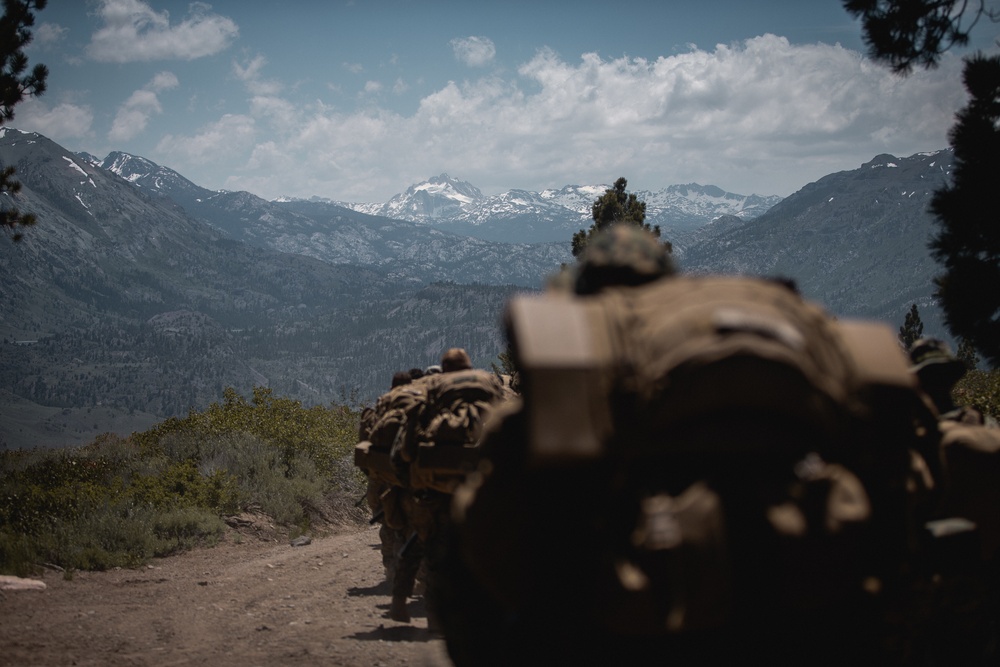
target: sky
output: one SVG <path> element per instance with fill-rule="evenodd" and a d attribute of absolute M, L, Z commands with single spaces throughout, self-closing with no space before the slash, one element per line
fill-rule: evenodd
<path fill-rule="evenodd" d="M 473 184 L 489 195 L 516 188 L 537 191 L 569 185 L 607 184 L 624 175 L 630 190 L 658 190 L 674 184 L 715 185 L 733 193 L 786 196 L 829 173 L 857 168 L 882 152 L 901 157 L 946 148 L 954 116 L 967 100 L 961 81 L 961 49 L 948 53 L 938 68 L 901 77 L 866 58 L 859 25 L 836 0 L 609 0 L 473 2 L 401 0 L 217 0 L 211 3 L 164 0 L 52 0 L 36 16 L 28 62 L 49 67 L 48 91 L 17 106 L 11 127 L 40 133 L 68 148 L 102 158 L 115 149 L 145 157 L 209 189 L 245 190 L 267 199 L 317 196 L 345 202 L 381 202 L 441 172 Z M 980 21 L 973 33 L 973 47 L 996 53 L 1000 24 Z"/>

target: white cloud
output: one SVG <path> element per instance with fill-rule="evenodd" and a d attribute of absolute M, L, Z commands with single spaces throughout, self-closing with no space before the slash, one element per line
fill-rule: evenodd
<path fill-rule="evenodd" d="M 154 77 L 148 85 L 148 89 L 158 92 L 170 89 L 175 88 L 179 85 L 179 81 L 176 75 L 168 71 L 164 71 L 155 75 Z"/>
<path fill-rule="evenodd" d="M 234 61 L 233 64 L 233 70 L 238 79 L 245 81 L 249 81 L 259 79 L 261 71 L 266 64 L 266 59 L 263 55 L 258 55 L 248 61 L 244 65 Z"/>
<path fill-rule="evenodd" d="M 354 74 L 358 74 L 364 72 L 364 67 L 359 63 L 352 63 L 344 62 L 342 64 L 342 68 Z"/>
<path fill-rule="evenodd" d="M 232 66 L 234 74 L 246 87 L 248 91 L 255 95 L 275 95 L 282 90 L 282 86 L 279 82 L 262 78 L 261 73 L 268 60 L 261 55 L 257 55 L 243 65 L 234 61 Z"/>
<path fill-rule="evenodd" d="M 299 113 L 293 104 L 281 98 L 272 96 L 257 96 L 251 99 L 250 108 L 252 116 L 256 119 L 266 118 L 279 126 L 290 126 L 299 121 Z"/>
<path fill-rule="evenodd" d="M 108 134 L 108 139 L 113 143 L 127 141 L 138 135 L 146 128 L 150 116 L 154 113 L 158 114 L 163 111 L 155 93 L 147 90 L 140 90 L 134 92 L 119 109 Z"/>
<path fill-rule="evenodd" d="M 217 163 L 252 148 L 255 131 L 255 122 L 252 117 L 244 115 L 227 114 L 215 122 L 203 128 L 196 134 L 186 137 L 168 134 L 161 139 L 156 148 L 156 152 L 176 161 L 176 169 L 183 174 L 186 166 L 196 167 L 202 165 Z"/>
<path fill-rule="evenodd" d="M 68 30 L 68 29 L 58 24 L 45 22 L 40 24 L 34 32 L 34 40 L 41 45 L 46 46 L 60 42 Z"/>
<path fill-rule="evenodd" d="M 489 38 L 477 36 L 452 39 L 451 44 L 456 59 L 471 67 L 479 67 L 487 65 L 494 60 L 496 53 L 495 45 Z"/>
<path fill-rule="evenodd" d="M 77 141 L 90 138 L 92 134 L 93 112 L 89 107 L 70 103 L 60 103 L 53 107 L 49 107 L 36 98 L 30 98 L 21 103 L 16 110 L 16 116 L 12 125 L 24 131 L 37 132 L 57 142 Z"/>
<path fill-rule="evenodd" d="M 231 19 L 209 12 L 210 6 L 203 3 L 191 3 L 190 12 L 180 23 L 171 24 L 168 11 L 156 12 L 143 0 L 102 0 L 98 13 L 104 25 L 93 34 L 86 53 L 95 60 L 118 63 L 164 59 L 191 60 L 218 53 L 228 47 L 238 34 L 238 27 Z"/>
<path fill-rule="evenodd" d="M 231 172 L 227 187 L 249 190 L 265 197 L 319 195 L 363 201 L 382 201 L 413 183 L 443 171 L 473 182 L 488 193 L 518 186 L 536 190 L 561 185 L 606 182 L 623 175 L 635 189 L 653 189 L 691 181 L 717 185 L 733 192 L 787 195 L 827 173 L 856 167 L 883 151 L 903 155 L 945 147 L 956 109 L 964 103 L 959 58 L 946 57 L 938 69 L 901 79 L 849 49 L 819 44 L 794 47 L 785 39 L 768 34 L 740 43 L 648 60 L 625 58 L 607 60 L 589 53 L 571 64 L 550 51 L 541 51 L 510 78 L 491 76 L 461 84 L 452 82 L 423 98 L 415 112 L 406 116 L 368 104 L 352 112 L 319 105 L 295 110 L 256 102 L 253 121 L 228 128 L 253 157 Z M 199 137 L 171 139 L 180 145 L 203 144 Z"/>
<path fill-rule="evenodd" d="M 179 83 L 178 78 L 172 72 L 165 71 L 156 74 L 150 82 L 142 89 L 134 92 L 123 104 L 118 110 L 107 138 L 113 143 L 131 140 L 145 130 L 152 115 L 162 113 L 162 109 L 157 93 L 177 87 Z"/>

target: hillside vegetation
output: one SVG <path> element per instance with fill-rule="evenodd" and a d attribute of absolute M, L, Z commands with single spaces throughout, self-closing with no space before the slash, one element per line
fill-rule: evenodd
<path fill-rule="evenodd" d="M 84 447 L 0 451 L 0 573 L 27 575 L 44 566 L 63 568 L 69 577 L 75 569 L 99 570 L 119 566 L 135 566 L 147 560 L 218 540 L 225 531 L 224 518 L 247 511 L 265 515 L 295 536 L 360 519 L 353 503 L 364 494 L 363 480 L 351 457 L 358 429 L 359 410 L 341 405 L 304 407 L 298 400 L 274 396 L 269 388 L 255 387 L 249 399 L 227 387 L 221 401 L 181 418 L 171 418 L 125 438 L 106 433 Z M 959 382 L 954 393 L 957 405 L 969 405 L 1000 419 L 1000 371 L 973 371 Z"/>
<path fill-rule="evenodd" d="M 976 370 L 971 371 L 961 380 L 957 384 L 953 393 L 956 405 L 962 406 L 969 405 L 977 409 L 984 414 L 1000 420 L 1000 368 L 988 371 Z"/>
<path fill-rule="evenodd" d="M 324 524 L 350 521 L 354 500 L 363 494 L 362 480 L 350 457 L 358 429 L 359 411 L 342 405 L 304 407 L 296 400 L 273 396 L 269 388 L 255 387 L 249 400 L 228 387 L 222 401 L 182 418 L 170 418 L 141 433 L 124 438 L 107 433 L 84 447 L 0 452 L 0 572 L 25 576 L 43 565 L 60 567 L 70 575 L 74 569 L 105 569 L 117 566 L 135 566 L 154 556 L 160 556 L 219 539 L 226 527 L 222 518 L 245 511 L 261 512 L 296 535 L 319 529 Z"/>

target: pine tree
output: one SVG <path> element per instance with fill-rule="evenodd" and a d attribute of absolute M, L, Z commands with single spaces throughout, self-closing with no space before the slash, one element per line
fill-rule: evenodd
<path fill-rule="evenodd" d="M 923 324 L 920 317 L 917 305 L 914 303 L 905 317 L 903 326 L 900 327 L 898 336 L 900 341 L 904 348 L 908 349 L 918 340 L 922 337 L 923 331 Z"/>
<path fill-rule="evenodd" d="M 23 49 L 31 40 L 32 36 L 29 28 L 35 24 L 33 11 L 44 9 L 48 0 L 4 0 L 4 13 L 0 18 L 0 125 L 14 119 L 14 107 L 26 97 L 41 95 L 45 90 L 48 71 L 45 65 L 37 64 L 30 73 L 26 73 L 28 61 Z M 35 215 L 21 213 L 15 208 L 0 210 L 0 228 L 5 228 L 15 241 L 20 239 L 22 235 L 15 231 L 18 227 L 26 227 L 36 223 Z M 0 194 L 16 195 L 20 190 L 21 184 L 14 179 L 15 169 L 9 166 L 0 170 Z"/>
<path fill-rule="evenodd" d="M 964 60 L 963 79 L 971 101 L 960 113 L 949 137 L 955 153 L 951 184 L 935 192 L 931 205 L 940 230 L 929 243 L 933 257 L 945 270 L 934 280 L 949 332 L 973 345 L 993 365 L 1000 364 L 1000 236 L 1000 226 L 992 212 L 995 187 L 1000 178 L 1000 56 L 977 55 Z M 968 44 L 970 31 L 982 17 L 994 22 L 1000 21 L 1000 9 L 987 7 L 987 0 L 843 0 L 844 8 L 862 21 L 864 39 L 873 58 L 889 64 L 896 73 L 908 74 L 914 66 L 933 67 L 950 46 Z"/>
<path fill-rule="evenodd" d="M 963 46 L 968 43 L 970 31 L 983 16 L 995 22 L 999 17 L 998 10 L 987 7 L 984 0 L 884 0 L 842 0 L 847 12 L 862 20 L 863 37 L 872 59 L 888 63 L 897 74 L 909 74 L 915 65 L 926 68 L 935 67 L 941 55 L 953 46 Z"/>
<path fill-rule="evenodd" d="M 956 353 L 956 357 L 964 363 L 969 371 L 977 370 L 980 360 L 979 356 L 974 347 L 967 339 L 962 338 L 959 343 Z"/>
<path fill-rule="evenodd" d="M 591 238 L 600 231 L 614 224 L 633 224 L 641 227 L 660 238 L 660 226 L 651 226 L 645 222 L 646 206 L 645 202 L 639 200 L 636 194 L 626 192 L 627 180 L 620 176 L 610 188 L 592 204 L 592 218 L 594 222 L 588 230 L 581 230 L 574 234 L 572 240 L 572 252 L 575 257 L 580 257 L 586 248 Z M 671 244 L 666 243 L 668 253 L 672 250 Z"/>
<path fill-rule="evenodd" d="M 509 343 L 504 351 L 498 354 L 499 366 L 494 362 L 491 362 L 491 367 L 494 374 L 503 381 L 505 375 L 509 380 L 509 387 L 516 392 L 520 392 L 520 380 L 519 371 L 516 364 L 512 350 Z"/>
<path fill-rule="evenodd" d="M 971 96 L 968 105 L 960 111 L 949 136 L 954 150 L 953 182 L 936 191 L 930 206 L 937 219 L 938 231 L 930 242 L 932 255 L 945 271 L 934 279 L 946 322 L 952 334 L 969 342 L 994 365 L 1000 364 L 1000 321 L 996 317 L 1000 304 L 1000 222 L 991 203 L 1000 177 L 1000 57 L 977 56 L 966 60 L 964 75 L 965 85 Z"/>

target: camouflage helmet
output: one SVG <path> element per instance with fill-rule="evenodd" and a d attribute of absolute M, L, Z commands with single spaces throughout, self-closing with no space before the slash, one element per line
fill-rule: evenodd
<path fill-rule="evenodd" d="M 632 286 L 643 284 L 676 273 L 674 264 L 663 243 L 647 230 L 635 224 L 617 224 L 599 232 L 590 239 L 577 267 L 573 290 L 578 294 L 593 294 L 605 287 L 617 285 Z"/>
<path fill-rule="evenodd" d="M 908 351 L 912 363 L 911 370 L 917 374 L 923 382 L 945 383 L 949 386 L 958 381 L 965 373 L 967 369 L 964 363 L 952 354 L 947 344 L 942 340 L 935 338 L 921 338 L 913 343 Z"/>
<path fill-rule="evenodd" d="M 472 368 L 470 357 L 463 348 L 451 348 L 442 354 L 440 365 L 442 372 L 451 372 L 459 370 L 464 370 Z"/>

